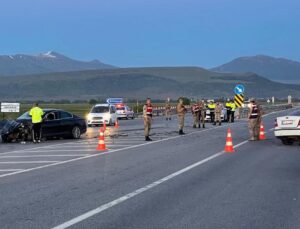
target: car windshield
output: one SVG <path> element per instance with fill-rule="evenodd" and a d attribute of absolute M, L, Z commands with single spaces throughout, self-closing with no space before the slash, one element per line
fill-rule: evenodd
<path fill-rule="evenodd" d="M 91 111 L 91 113 L 105 113 L 109 112 L 109 107 L 105 106 L 95 106 L 97 107 L 93 107 Z"/>
<path fill-rule="evenodd" d="M 29 116 L 29 112 L 27 112 L 25 113 L 16 119 L 19 120 L 31 120 L 31 117 Z"/>
<path fill-rule="evenodd" d="M 300 110 L 297 110 L 293 112 L 292 111 L 291 116 L 300 116 Z"/>

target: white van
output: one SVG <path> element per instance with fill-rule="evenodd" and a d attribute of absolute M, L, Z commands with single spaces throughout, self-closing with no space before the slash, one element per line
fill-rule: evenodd
<path fill-rule="evenodd" d="M 108 104 L 95 104 L 97 105 L 93 106 L 90 112 L 87 116 L 87 124 L 89 127 L 95 125 L 103 125 L 104 121 L 107 125 L 114 125 L 116 122 L 117 118 L 116 109 L 114 105 Z"/>

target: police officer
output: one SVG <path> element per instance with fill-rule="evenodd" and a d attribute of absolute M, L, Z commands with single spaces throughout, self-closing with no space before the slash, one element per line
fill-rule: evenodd
<path fill-rule="evenodd" d="M 217 102 L 215 109 L 215 119 L 214 124 L 215 126 L 218 121 L 219 125 L 221 125 L 221 116 L 223 108 L 223 105 L 221 103 Z"/>
<path fill-rule="evenodd" d="M 259 107 L 256 102 L 254 98 L 252 98 L 251 97 L 249 106 L 248 123 L 250 137 L 249 141 L 254 141 L 259 140 L 259 133 L 260 123 L 261 117 Z"/>
<path fill-rule="evenodd" d="M 194 128 L 196 128 L 198 126 L 199 129 L 200 127 L 200 122 L 199 124 L 200 118 L 200 110 L 199 103 L 196 103 L 192 105 L 191 109 L 193 117 L 193 122 L 194 120 L 193 127 Z"/>
<path fill-rule="evenodd" d="M 36 102 L 29 112 L 30 117 L 31 115 L 32 121 L 32 139 L 34 143 L 40 143 L 41 141 L 42 135 L 41 131 L 42 127 L 42 117 L 44 113 L 42 109 L 38 107 L 40 106 Z"/>
<path fill-rule="evenodd" d="M 232 99 L 230 102 L 231 109 L 230 116 L 230 122 L 234 122 L 235 116 L 236 105 Z"/>
<path fill-rule="evenodd" d="M 146 103 L 143 107 L 143 113 L 144 123 L 144 127 L 145 141 L 152 141 L 152 140 L 149 136 L 152 122 L 153 106 L 152 108 L 151 99 L 149 98 L 147 98 Z"/>
<path fill-rule="evenodd" d="M 183 99 L 181 98 L 180 97 L 179 102 L 177 106 L 177 112 L 179 124 L 179 135 L 181 135 L 186 134 L 183 132 L 184 122 L 184 118 L 187 110 L 183 104 Z"/>
<path fill-rule="evenodd" d="M 167 100 L 165 106 L 165 114 L 167 122 L 169 120 L 171 120 L 171 109 L 170 98 L 167 98 Z"/>
<path fill-rule="evenodd" d="M 200 115 L 199 127 L 200 129 L 200 124 L 202 124 L 202 127 L 205 128 L 206 111 L 206 105 L 204 100 L 200 101 L 199 99 L 199 101 L 198 105 L 199 103 Z"/>
<path fill-rule="evenodd" d="M 228 98 L 226 103 L 225 106 L 227 110 L 227 120 L 225 121 L 230 122 L 231 122 L 231 118 L 232 104 L 230 99 Z"/>
<path fill-rule="evenodd" d="M 216 105 L 212 99 L 211 102 L 210 100 L 208 105 L 209 106 L 207 106 L 210 111 L 210 115 L 211 123 L 214 123 L 214 126 L 215 124 L 214 120 L 215 122 L 215 109 Z"/>

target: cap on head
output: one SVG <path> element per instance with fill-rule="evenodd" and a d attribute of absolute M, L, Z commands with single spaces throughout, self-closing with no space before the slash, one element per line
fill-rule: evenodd
<path fill-rule="evenodd" d="M 250 98 L 250 102 L 255 102 L 255 98 Z"/>

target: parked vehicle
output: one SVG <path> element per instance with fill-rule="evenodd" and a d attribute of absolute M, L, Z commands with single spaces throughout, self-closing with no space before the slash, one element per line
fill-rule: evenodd
<path fill-rule="evenodd" d="M 75 139 L 80 139 L 81 135 L 85 133 L 87 129 L 86 122 L 84 119 L 65 111 L 56 109 L 43 109 L 44 112 L 42 126 L 42 134 L 44 138 L 52 138 L 67 137 L 71 137 Z M 3 142 L 9 142 L 20 139 L 25 140 L 31 140 L 31 130 L 32 126 L 31 119 L 28 112 L 27 112 L 22 115 L 15 121 L 7 121 L 0 131 L 1 137 Z"/>
<path fill-rule="evenodd" d="M 116 109 L 115 106 L 107 103 L 105 104 L 97 104 L 94 106 L 92 108 L 90 112 L 87 116 L 87 123 L 89 127 L 95 125 L 103 125 L 104 121 L 107 125 L 114 125 L 117 119 Z"/>
<path fill-rule="evenodd" d="M 126 119 L 130 119 L 128 118 L 134 119 L 135 115 L 133 110 L 129 107 L 123 104 L 117 104 L 116 106 L 116 110 L 117 118 L 120 119 L 124 118 Z"/>
<path fill-rule="evenodd" d="M 300 110 L 297 110 L 286 116 L 278 117 L 277 117 L 275 121 L 275 128 L 274 132 L 275 136 L 281 140 L 284 145 L 291 145 L 296 141 L 300 141 Z"/>

